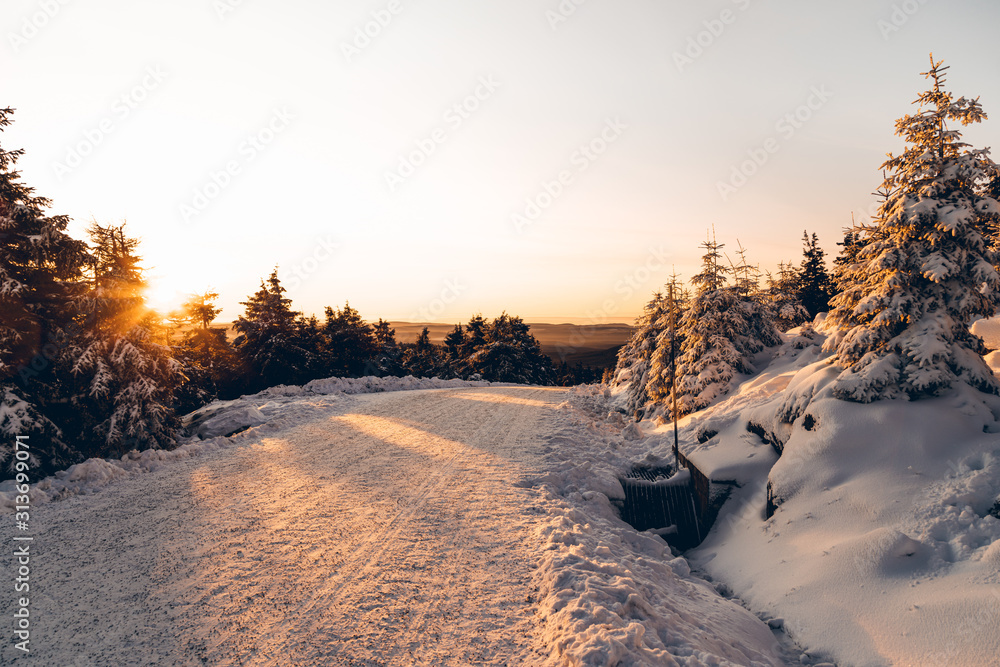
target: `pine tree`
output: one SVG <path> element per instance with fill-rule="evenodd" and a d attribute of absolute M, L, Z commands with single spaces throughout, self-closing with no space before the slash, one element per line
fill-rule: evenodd
<path fill-rule="evenodd" d="M 296 382 L 303 384 L 311 380 L 328 377 L 335 374 L 330 367 L 333 356 L 330 352 L 330 340 L 325 332 L 325 328 L 321 326 L 317 317 L 313 314 L 306 316 L 299 314 L 296 318 L 294 324 L 294 333 L 292 337 L 293 346 L 300 351 L 303 359 L 299 367 L 299 372 Z"/>
<path fill-rule="evenodd" d="M 716 242 L 714 227 L 711 237 L 700 245 L 705 249 L 705 253 L 702 257 L 702 271 L 691 278 L 691 282 L 697 289 L 699 294 L 721 289 L 727 285 L 727 271 L 720 261 L 722 257 L 721 251 L 725 246 Z"/>
<path fill-rule="evenodd" d="M 505 312 L 488 323 L 484 329 L 485 343 L 479 346 L 469 359 L 469 367 L 472 373 L 477 373 L 484 379 L 491 381 L 527 384 L 551 384 L 554 380 L 554 372 L 551 359 L 542 354 L 539 343 L 530 332 L 530 327 L 519 317 L 509 315 Z M 474 330 L 471 319 L 466 332 Z"/>
<path fill-rule="evenodd" d="M 675 273 L 671 279 L 672 290 L 668 289 L 661 311 L 657 316 L 653 328 L 657 333 L 654 350 L 650 363 L 650 369 L 645 390 L 649 399 L 655 403 L 669 405 L 673 390 L 672 377 L 676 380 L 677 362 L 684 347 L 684 341 L 679 328 L 681 320 L 687 308 L 690 297 Z M 672 307 L 673 327 L 670 326 Z M 672 292 L 673 302 L 669 301 Z"/>
<path fill-rule="evenodd" d="M 444 364 L 446 374 L 450 377 L 464 377 L 466 368 L 466 360 L 461 356 L 465 341 L 465 332 L 461 324 L 456 324 L 452 331 L 445 337 L 444 342 L 445 358 Z"/>
<path fill-rule="evenodd" d="M 835 293 L 839 294 L 843 289 L 843 285 L 846 277 L 854 272 L 858 259 L 859 251 L 863 247 L 865 228 L 854 224 L 851 228 L 845 228 L 843 240 L 836 245 L 841 246 L 841 251 L 834 260 L 833 275 L 831 281 L 835 287 Z"/>
<path fill-rule="evenodd" d="M 786 331 L 810 320 L 809 313 L 796 294 L 799 281 L 798 273 L 790 263 L 779 263 L 777 278 L 768 275 L 768 286 L 763 298 L 770 311 L 776 327 L 782 331 Z"/>
<path fill-rule="evenodd" d="M 370 370 L 373 362 L 379 351 L 379 344 L 372 327 L 363 320 L 357 310 L 352 308 L 347 301 L 343 309 L 334 310 L 328 306 L 325 310 L 326 320 L 324 331 L 327 338 L 328 369 L 330 375 L 342 377 L 360 377 Z"/>
<path fill-rule="evenodd" d="M 740 261 L 734 264 L 730 261 L 731 268 L 730 271 L 733 278 L 733 288 L 736 293 L 743 298 L 756 298 L 759 292 L 760 271 L 758 267 L 749 264 L 746 259 L 746 251 L 737 239 L 738 246 L 737 255 Z"/>
<path fill-rule="evenodd" d="M 438 348 L 429 340 L 429 329 L 425 326 L 414 344 L 403 352 L 402 363 L 407 373 L 416 377 L 433 377 L 439 373 L 440 355 Z"/>
<path fill-rule="evenodd" d="M 233 323 L 238 334 L 234 341 L 234 348 L 241 367 L 245 385 L 249 390 L 254 391 L 280 384 L 294 384 L 306 378 L 310 355 L 300 344 L 297 321 L 300 314 L 291 310 L 291 300 L 283 296 L 286 290 L 281 286 L 276 267 L 266 282 L 262 280 L 259 291 L 240 304 L 245 306 L 245 313 Z"/>
<path fill-rule="evenodd" d="M 797 297 L 809 314 L 810 319 L 814 318 L 819 313 L 828 311 L 830 299 L 832 295 L 832 283 L 825 262 L 825 254 L 819 243 L 817 235 L 813 232 L 812 237 L 804 230 L 803 242 L 804 246 L 803 257 L 798 273 L 798 282 Z"/>
<path fill-rule="evenodd" d="M 464 340 L 460 349 L 460 356 L 467 359 L 473 356 L 482 346 L 486 344 L 486 333 L 487 323 L 482 315 L 478 313 L 471 317 L 465 328 Z"/>
<path fill-rule="evenodd" d="M 216 292 L 209 290 L 203 293 L 190 295 L 177 313 L 172 313 L 170 318 L 176 329 L 182 329 L 181 341 L 177 348 L 176 358 L 182 363 L 188 380 L 179 390 L 177 400 L 179 410 L 184 413 L 222 396 L 230 399 L 235 376 L 235 360 L 232 348 L 228 341 L 226 328 L 210 326 L 222 309 L 214 305 L 219 296 Z"/>
<path fill-rule="evenodd" d="M 682 353 L 677 363 L 677 397 L 679 414 L 685 414 L 705 408 L 718 397 L 729 391 L 731 382 L 736 373 L 755 373 L 752 359 L 753 355 L 781 341 L 769 312 L 757 294 L 742 294 L 734 287 L 726 287 L 725 269 L 718 263 L 718 249 L 722 247 L 712 239 L 705 243 L 706 253 L 703 257 L 703 270 L 691 280 L 697 285 L 697 294 L 690 302 L 680 322 L 678 336 L 683 339 Z"/>
<path fill-rule="evenodd" d="M 662 332 L 663 315 L 669 306 L 662 292 L 655 292 L 650 302 L 645 305 L 643 313 L 636 320 L 631 338 L 618 351 L 616 366 L 611 384 L 613 388 L 623 388 L 625 396 L 625 409 L 632 414 L 643 407 L 650 399 L 647 388 L 650 378 L 650 371 L 653 355 L 657 347 L 657 338 Z"/>
<path fill-rule="evenodd" d="M 1000 304 L 1000 276 L 996 270 L 1000 255 L 988 235 L 1000 219 L 1000 204 L 982 187 L 1000 174 L 987 149 L 972 149 L 948 123 L 979 123 L 987 117 L 978 101 L 963 97 L 957 100 L 944 89 L 946 67 L 931 59 L 931 68 L 923 75 L 932 81 L 932 87 L 917 98 L 918 111 L 896 121 L 896 133 L 907 141 L 904 151 L 884 162 L 886 196 L 858 254 L 857 266 L 845 275 L 843 292 L 836 298 L 830 320 L 839 330 L 826 344 L 836 349 L 837 359 L 844 370 L 833 385 L 836 397 L 863 402 L 904 395 L 913 398 L 941 394 L 959 381 L 984 391 L 996 393 L 1000 387 L 982 357 L 983 341 L 968 331 L 972 319 L 993 315 Z"/>
<path fill-rule="evenodd" d="M 48 405 L 65 402 L 66 397 L 60 378 L 68 369 L 65 347 L 81 333 L 78 303 L 87 288 L 82 279 L 82 271 L 88 256 L 85 242 L 70 238 L 65 232 L 69 217 L 45 215 L 51 203 L 48 199 L 34 195 L 34 189 L 22 183 L 14 165 L 25 152 L 21 149 L 7 151 L 0 145 L 0 465 L 9 470 L 14 463 L 13 450 L 16 435 L 29 436 L 32 469 L 41 474 L 59 469 L 75 461 L 78 455 L 67 445 L 67 438 L 48 414 Z M 13 109 L 4 108 L 0 110 L 0 133 L 12 122 Z"/>
<path fill-rule="evenodd" d="M 140 241 L 125 234 L 125 224 L 104 226 L 94 222 L 88 229 L 91 245 L 91 296 L 86 301 L 90 324 L 80 340 L 72 370 L 78 390 L 70 403 L 79 417 L 77 439 L 90 444 L 88 455 L 118 456 L 128 451 L 172 444 L 179 424 L 174 409 L 174 393 L 184 378 L 181 364 L 174 359 L 170 348 L 156 340 L 160 319 L 145 306 L 143 294 L 146 284 L 142 276 L 141 259 L 136 253 Z"/>
<path fill-rule="evenodd" d="M 371 366 L 366 369 L 366 375 L 393 376 L 403 375 L 403 368 L 401 363 L 402 351 L 395 339 L 395 330 L 390 327 L 390 323 L 380 318 L 373 328 L 373 334 L 376 344 L 376 353 Z"/>
<path fill-rule="evenodd" d="M 449 360 L 458 361 L 461 357 L 461 353 L 465 340 L 465 335 L 461 324 L 456 324 L 453 330 L 445 337 L 444 344 Z"/>

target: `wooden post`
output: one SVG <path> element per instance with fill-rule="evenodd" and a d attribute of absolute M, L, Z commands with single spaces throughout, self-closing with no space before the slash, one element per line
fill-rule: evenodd
<path fill-rule="evenodd" d="M 679 449 L 677 408 L 676 387 L 676 345 L 675 341 L 676 335 L 674 285 L 672 280 L 669 286 L 669 306 L 670 334 L 671 338 L 670 343 L 671 369 L 671 398 L 672 404 L 671 411 L 673 420 L 674 432 L 674 440 L 673 451 L 678 470 L 680 468 Z"/>

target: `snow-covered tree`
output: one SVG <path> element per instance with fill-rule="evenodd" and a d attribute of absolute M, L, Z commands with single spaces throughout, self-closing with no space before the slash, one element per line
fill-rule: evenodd
<path fill-rule="evenodd" d="M 291 300 L 283 295 L 287 290 L 281 285 L 276 268 L 265 283 L 262 279 L 260 289 L 245 302 L 240 303 L 246 307 L 245 313 L 233 323 L 238 334 L 233 343 L 237 357 L 241 364 L 247 387 L 253 391 L 280 384 L 294 384 L 307 377 L 311 354 L 310 350 L 302 347 L 297 320 L 299 313 L 291 310 Z"/>
<path fill-rule="evenodd" d="M 844 230 L 844 240 L 836 244 L 842 248 L 833 262 L 834 266 L 831 281 L 835 287 L 833 292 L 838 293 L 842 291 L 845 280 L 857 269 L 858 254 L 862 246 L 866 228 L 856 225 Z"/>
<path fill-rule="evenodd" d="M 662 292 L 656 292 L 650 302 L 646 304 L 642 315 L 636 320 L 631 338 L 618 351 L 615 374 L 611 384 L 614 388 L 622 387 L 625 395 L 625 407 L 628 412 L 632 413 L 642 408 L 650 399 L 647 388 L 653 356 L 661 330 L 662 316 L 668 306 Z"/>
<path fill-rule="evenodd" d="M 664 301 L 662 311 L 659 315 L 654 327 L 659 332 L 655 339 L 655 347 L 650 362 L 650 366 L 645 388 L 646 394 L 651 402 L 669 405 L 673 387 L 671 379 L 677 372 L 676 364 L 685 344 L 679 328 L 681 320 L 688 306 L 689 296 L 675 273 L 671 279 Z M 672 306 L 674 325 L 672 330 L 670 324 Z"/>
<path fill-rule="evenodd" d="M 768 284 L 763 296 L 764 300 L 770 311 L 776 327 L 782 331 L 786 331 L 810 320 L 809 313 L 797 296 L 798 273 L 791 263 L 779 263 L 777 277 L 768 275 Z"/>
<path fill-rule="evenodd" d="M 896 133 L 907 141 L 904 151 L 884 162 L 886 197 L 858 253 L 856 265 L 845 274 L 843 292 L 834 299 L 830 320 L 839 330 L 828 341 L 844 370 L 834 384 L 834 394 L 843 399 L 864 402 L 904 395 L 919 397 L 939 394 L 960 381 L 984 391 L 996 393 L 1000 387 L 982 357 L 983 341 L 969 332 L 969 324 L 978 317 L 994 315 L 1000 303 L 1000 279 L 996 267 L 1000 259 L 994 242 L 988 236 L 1000 219 L 1000 206 L 985 187 L 999 172 L 986 149 L 972 149 L 950 124 L 969 125 L 987 118 L 977 99 L 959 98 L 944 90 L 946 68 L 931 58 L 931 68 L 923 75 L 932 81 L 932 87 L 917 98 L 918 111 L 896 121 Z"/>
<path fill-rule="evenodd" d="M 181 329 L 181 342 L 176 348 L 175 357 L 182 363 L 187 380 L 176 393 L 180 412 L 192 410 L 221 396 L 229 398 L 231 394 L 236 364 L 232 348 L 228 341 L 226 329 L 221 327 L 211 327 L 212 322 L 222 310 L 214 305 L 219 296 L 216 292 L 209 290 L 203 293 L 190 295 L 178 312 L 172 313 L 169 318 L 176 328 Z"/>
<path fill-rule="evenodd" d="M 726 272 L 718 260 L 721 247 L 714 238 L 704 242 L 703 269 L 692 280 L 698 290 L 681 319 L 678 336 L 683 339 L 682 353 L 677 362 L 677 397 L 679 414 L 685 414 L 702 409 L 729 391 L 731 382 L 736 373 L 755 373 L 751 357 L 768 346 L 776 345 L 780 340 L 769 311 L 756 294 L 742 295 L 734 288 L 726 286 Z"/>
<path fill-rule="evenodd" d="M 79 441 L 91 443 L 88 455 L 119 455 L 130 450 L 172 444 L 178 423 L 174 408 L 174 392 L 184 379 L 181 364 L 175 360 L 169 347 L 156 340 L 160 319 L 145 306 L 143 291 L 146 285 L 137 251 L 139 240 L 125 235 L 125 224 L 104 226 L 95 222 L 88 228 L 92 260 L 90 271 L 93 289 L 85 304 L 89 324 L 78 345 L 69 346 L 76 360 L 71 369 L 78 387 L 71 403 L 81 418 L 76 423 Z"/>
<path fill-rule="evenodd" d="M 460 356 L 468 360 L 480 347 L 486 344 L 486 332 L 488 324 L 481 314 L 477 313 L 470 318 L 466 326 L 463 341 L 460 350 Z"/>
<path fill-rule="evenodd" d="M 65 346 L 80 333 L 77 303 L 86 290 L 82 272 L 87 256 L 86 244 L 67 235 L 68 216 L 46 216 L 50 200 L 34 195 L 34 190 L 23 183 L 15 167 L 24 150 L 6 150 L 0 144 L 0 463 L 6 471 L 13 462 L 14 435 L 29 436 L 33 470 L 40 473 L 50 472 L 65 466 L 76 458 L 61 430 L 49 417 L 47 405 L 65 400 L 61 379 L 68 367 L 63 361 Z M 3 107 L 0 111 L 0 133 L 12 122 L 13 109 Z"/>

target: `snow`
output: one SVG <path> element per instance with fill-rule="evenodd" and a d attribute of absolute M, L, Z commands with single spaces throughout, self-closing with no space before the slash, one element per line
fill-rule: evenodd
<path fill-rule="evenodd" d="M 30 495 L 33 504 L 75 495 L 95 493 L 111 481 L 127 474 L 153 472 L 165 462 L 183 459 L 230 446 L 246 439 L 226 437 L 252 429 L 247 438 L 253 438 L 269 431 L 322 412 L 346 395 L 397 391 L 468 387 L 504 386 L 494 382 L 401 377 L 330 378 L 311 381 L 303 386 L 278 385 L 254 394 L 227 401 L 215 401 L 185 416 L 182 421 L 193 435 L 173 450 L 148 449 L 142 452 L 134 451 L 117 460 L 90 459 L 44 479 L 31 487 Z M 0 483 L 0 507 L 11 509 L 16 505 L 13 479 Z"/>
<path fill-rule="evenodd" d="M 237 425 L 246 418 L 267 420 L 230 437 L 193 438 L 173 451 L 133 452 L 117 461 L 89 460 L 33 486 L 32 526 L 39 558 L 32 561 L 33 656 L 36 664 L 234 664 L 782 665 L 789 658 L 766 623 L 692 573 L 685 559 L 675 557 L 659 535 L 637 532 L 619 519 L 609 498 L 623 497 L 617 471 L 650 448 L 650 440 L 616 416 L 594 415 L 595 391 L 450 382 L 451 388 L 404 392 L 377 391 L 391 387 L 419 388 L 441 381 L 367 380 L 368 394 L 347 395 L 367 383 L 333 381 L 307 387 L 279 387 L 197 411 L 189 423 Z M 15 648 L 0 646 L 0 663 L 16 659 Z M 10 539 L 12 521 L 0 527 L 0 539 Z M 10 576 L 11 559 L 1 560 L 0 574 Z"/>
<path fill-rule="evenodd" d="M 794 349 L 795 330 L 762 373 L 743 382 L 732 396 L 681 421 L 681 448 L 707 475 L 739 482 L 704 543 L 687 555 L 695 570 L 725 584 L 762 618 L 781 619 L 781 627 L 814 660 L 830 660 L 842 665 L 995 665 L 1000 654 L 1000 570 L 1000 521 L 989 513 L 1000 495 L 1000 399 L 961 385 L 939 398 L 911 402 L 904 398 L 860 404 L 833 399 L 832 386 L 840 371 L 817 345 Z M 764 518 L 769 483 L 777 508 L 772 518 Z M 670 434 L 669 426 L 645 429 L 650 439 Z M 670 457 L 667 441 L 650 450 L 652 456 Z M 746 430 L 749 423 L 775 443 L 773 447 Z M 696 435 L 715 434 L 700 444 Z"/>
<path fill-rule="evenodd" d="M 34 599 L 41 662 L 66 665 L 79 656 L 100 664 L 198 659 L 220 665 L 273 662 L 391 664 L 660 665 L 990 665 L 1000 651 L 1000 518 L 1000 399 L 963 386 L 934 399 L 849 403 L 832 397 L 840 368 L 830 363 L 820 323 L 783 333 L 783 344 L 754 357 L 759 374 L 739 377 L 733 390 L 710 407 L 680 419 L 680 449 L 704 474 L 736 484 L 703 544 L 679 558 L 664 541 L 671 528 L 639 532 L 620 520 L 615 504 L 625 497 L 619 478 L 634 465 L 668 465 L 674 438 L 670 424 L 631 420 L 615 410 L 623 396 L 593 385 L 569 390 L 406 378 L 317 381 L 301 387 L 277 387 L 229 402 L 217 402 L 186 417 L 192 437 L 175 450 L 134 452 L 117 461 L 88 460 L 32 487 L 32 518 L 45 554 L 37 574 L 41 589 Z M 5 482 L 0 498 L 10 507 L 14 490 Z M 10 646 L 0 648 L 0 661 L 13 657 Z M 103 630 L 91 627 L 99 611 Z"/>

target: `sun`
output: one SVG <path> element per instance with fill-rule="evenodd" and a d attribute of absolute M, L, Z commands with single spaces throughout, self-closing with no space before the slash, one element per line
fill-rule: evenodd
<path fill-rule="evenodd" d="M 145 304 L 162 315 L 166 315 L 179 309 L 188 298 L 188 291 L 182 289 L 173 282 L 163 279 L 151 279 L 144 292 Z"/>

